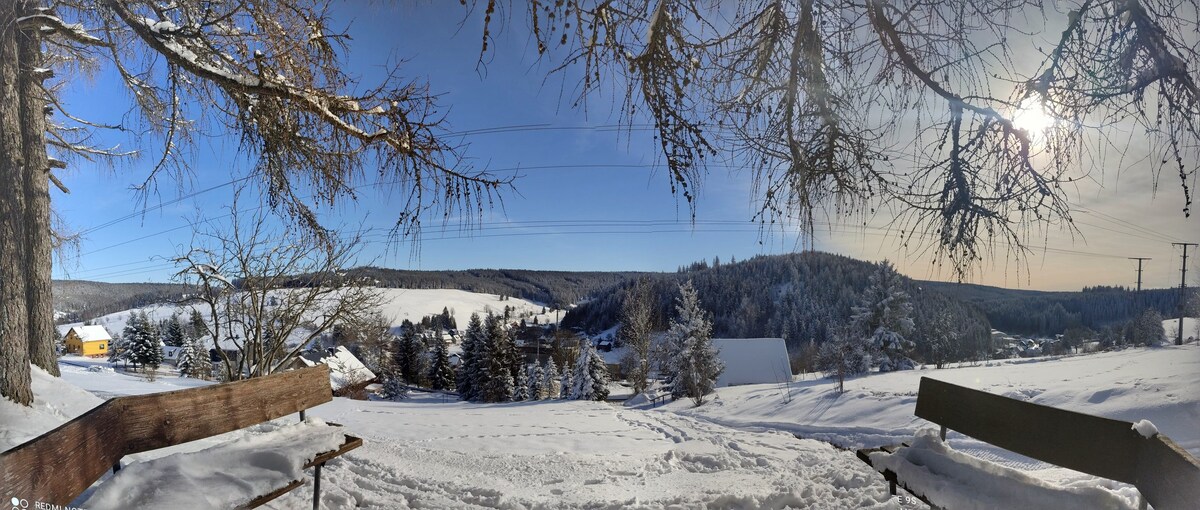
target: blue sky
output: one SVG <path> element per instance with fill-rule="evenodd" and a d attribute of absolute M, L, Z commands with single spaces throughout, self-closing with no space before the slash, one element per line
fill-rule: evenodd
<path fill-rule="evenodd" d="M 796 233 L 777 230 L 764 237 L 753 222 L 749 174 L 713 168 L 700 188 L 696 224 L 690 225 L 687 205 L 672 195 L 649 131 L 618 132 L 612 95 L 590 98 L 587 112 L 571 108 L 576 75 L 546 75 L 553 63 L 539 62 L 519 19 L 494 34 L 495 42 L 486 67 L 476 66 L 481 33 L 478 15 L 458 27 L 465 11 L 453 1 L 414 6 L 356 2 L 338 6 L 337 18 L 348 24 L 352 40 L 347 65 L 366 85 L 377 81 L 382 65 L 402 59 L 405 78 L 427 80 L 440 97 L 451 133 L 501 127 L 497 132 L 460 135 L 473 165 L 504 175 L 517 174 L 516 190 L 504 193 L 503 203 L 487 213 L 476 229 L 427 227 L 417 257 L 406 246 L 378 242 L 368 247 L 362 260 L 389 267 L 421 269 L 459 269 L 489 267 L 571 270 L 670 270 L 698 259 L 788 252 L 802 248 Z M 232 185 L 169 202 L 246 175 L 248 160 L 237 155 L 237 137 L 217 132 L 196 144 L 192 178 L 182 183 L 162 178 L 158 191 L 143 204 L 129 187 L 144 180 L 154 157 L 145 157 L 110 169 L 83 164 L 69 170 L 63 178 L 72 194 L 55 193 L 55 206 L 69 226 L 85 233 L 78 258 L 56 266 L 55 276 L 105 281 L 168 281 L 175 268 L 166 260 L 191 244 L 190 220 L 221 215 L 231 202 Z M 1097 284 L 1132 285 L 1132 261 L 1123 262 L 1125 256 L 1154 256 L 1146 275 L 1149 286 L 1177 285 L 1179 262 L 1168 241 L 1198 236 L 1196 220 L 1183 220 L 1177 182 L 1166 178 L 1157 197 L 1151 197 L 1149 179 L 1135 171 L 1108 172 L 1102 185 L 1086 185 L 1076 193 L 1080 206 L 1099 213 L 1078 214 L 1087 243 L 1052 230 L 1042 242 L 1051 247 L 1024 266 L 1002 259 L 984 265 L 974 281 L 988 284 L 1048 289 L 1071 289 Z M 815 248 L 873 260 L 890 258 L 912 277 L 944 279 L 951 275 L 937 270 L 927 256 L 900 251 L 873 219 L 865 230 L 822 232 L 811 243 Z M 104 71 L 92 80 L 75 80 L 65 97 L 76 115 L 105 122 L 118 122 L 128 107 L 128 96 Z M 324 213 L 330 224 L 387 228 L 395 218 L 394 196 L 367 188 L 358 201 Z M 111 142 L 146 149 L 146 141 L 112 137 Z"/>

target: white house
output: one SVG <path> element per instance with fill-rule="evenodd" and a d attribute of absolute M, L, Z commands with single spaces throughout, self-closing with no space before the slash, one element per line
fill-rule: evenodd
<path fill-rule="evenodd" d="M 326 364 L 329 368 L 332 391 L 337 392 L 344 389 L 352 389 L 357 386 L 362 387 L 375 379 L 376 375 L 370 370 L 356 357 L 342 345 L 338 347 L 320 351 L 310 351 L 296 358 L 296 362 L 309 367 L 319 364 Z"/>
<path fill-rule="evenodd" d="M 750 384 L 779 383 L 790 380 L 791 375 L 790 361 L 784 340 L 779 338 L 721 339 L 713 338 L 712 343 L 719 352 L 719 357 L 725 364 L 725 369 L 717 380 L 716 387 Z"/>

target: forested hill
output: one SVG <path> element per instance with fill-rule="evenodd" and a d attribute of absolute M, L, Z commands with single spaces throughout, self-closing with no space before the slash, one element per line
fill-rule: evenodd
<path fill-rule="evenodd" d="M 580 301 L 587 296 L 642 274 L 637 272 L 579 272 L 503 269 L 487 269 L 428 271 L 402 270 L 372 267 L 362 267 L 348 271 L 349 276 L 370 278 L 382 287 L 420 289 L 454 289 L 475 292 L 508 295 L 548 305 L 564 306 Z"/>
<path fill-rule="evenodd" d="M 783 337 L 790 348 L 795 348 L 811 339 L 820 343 L 829 337 L 830 329 L 847 323 L 853 306 L 860 304 L 859 296 L 868 285 L 868 279 L 878 266 L 843 256 L 815 252 L 760 257 L 734 263 L 693 265 L 677 273 L 650 275 L 652 302 L 658 329 L 663 329 L 671 316 L 679 283 L 691 279 L 699 294 L 703 306 L 713 317 L 714 335 L 734 337 Z M 952 314 L 964 340 L 959 347 L 972 351 L 987 350 L 990 328 L 982 311 L 970 304 L 964 304 L 941 293 L 924 287 L 924 283 L 905 278 L 905 284 L 914 304 L 915 338 L 926 336 L 927 318 L 936 311 L 944 309 Z M 617 324 L 622 301 L 631 282 L 623 282 L 595 296 L 567 314 L 563 326 L 577 326 L 593 332 L 604 330 Z M 968 358 L 972 353 L 960 352 Z"/>
<path fill-rule="evenodd" d="M 52 284 L 53 304 L 56 314 L 56 323 L 76 322 L 115 312 L 181 298 L 186 289 L 185 285 L 164 283 L 113 283 L 78 280 L 54 280 Z"/>
<path fill-rule="evenodd" d="M 921 282 L 927 287 L 960 300 L 975 304 L 985 311 L 993 327 L 1006 332 L 1022 334 L 1050 335 L 1060 333 L 1066 328 L 1079 325 L 1098 330 L 1102 327 L 1130 320 L 1147 308 L 1153 309 L 1168 317 L 1174 316 L 1178 311 L 1179 289 L 1149 289 L 1141 292 L 1121 287 L 1100 287 L 1086 288 L 1080 292 L 1050 292 L 1001 288 L 978 285 L 940 282 Z"/>

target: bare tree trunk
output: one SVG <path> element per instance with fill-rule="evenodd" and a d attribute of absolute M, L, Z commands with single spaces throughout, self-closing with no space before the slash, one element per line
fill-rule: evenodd
<path fill-rule="evenodd" d="M 49 169 L 45 140 L 46 122 L 46 98 L 40 82 L 50 75 L 40 70 L 44 61 L 41 50 L 41 39 L 37 26 L 22 30 L 17 34 L 21 130 L 27 180 L 25 188 L 26 209 L 25 220 L 26 235 L 25 272 L 27 289 L 28 341 L 30 361 L 55 376 L 60 375 L 57 363 L 55 348 L 57 334 L 54 328 L 51 279 L 52 269 L 52 242 L 50 220 Z M 25 15 L 33 13 L 38 1 L 28 0 L 22 3 Z"/>
<path fill-rule="evenodd" d="M 25 253 L 25 182 L 27 173 L 21 144 L 20 101 L 18 94 L 17 5 L 10 2 L 0 2 L 0 395 L 21 404 L 28 405 L 33 401 L 29 356 L 26 301 L 27 297 L 24 272 Z"/>

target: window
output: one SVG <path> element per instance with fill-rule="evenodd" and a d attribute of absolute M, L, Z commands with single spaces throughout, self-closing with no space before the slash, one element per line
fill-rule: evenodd
<path fill-rule="evenodd" d="M 106 344 L 104 343 L 100 343 L 99 346 L 99 350 L 105 350 L 106 348 Z"/>

